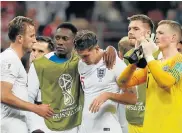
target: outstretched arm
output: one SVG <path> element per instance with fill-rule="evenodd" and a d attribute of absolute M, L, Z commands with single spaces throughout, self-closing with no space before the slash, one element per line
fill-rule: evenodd
<path fill-rule="evenodd" d="M 159 61 L 154 60 L 153 55 L 152 57 L 153 49 L 155 49 L 155 43 L 154 43 L 151 41 L 147 41 L 145 40 L 142 44 L 143 51 L 147 62 L 147 65 L 153 77 L 159 86 L 160 87 L 165 90 L 168 91 L 170 91 L 170 88 L 180 80 L 182 76 L 182 55 L 180 54 L 179 54 L 175 56 L 171 59 L 171 63 L 167 65 L 162 68 Z"/>
<path fill-rule="evenodd" d="M 89 110 L 93 113 L 98 112 L 102 104 L 108 100 L 112 100 L 118 102 L 122 104 L 136 104 L 137 101 L 136 88 L 132 88 L 131 91 L 132 89 L 132 93 L 128 91 L 127 91 L 123 93 L 119 93 L 105 92 L 100 95 L 94 99 L 89 108 Z"/>
<path fill-rule="evenodd" d="M 147 78 L 147 68 L 143 69 L 140 69 L 136 70 L 136 65 L 134 64 L 129 64 L 126 68 L 120 75 L 117 81 L 118 85 L 122 88 L 128 88 L 141 84 L 145 82 Z"/>
<path fill-rule="evenodd" d="M 162 70 L 162 68 L 160 66 L 159 62 L 155 60 L 152 61 L 151 60 L 148 64 L 148 68 L 149 68 L 152 75 L 155 80 L 160 87 L 167 91 L 170 91 L 170 88 L 176 83 L 180 80 L 180 72 L 178 72 L 178 69 L 177 71 L 175 66 L 167 71 Z M 178 66 L 181 66 L 182 69 L 182 62 L 178 64 L 180 65 Z"/>

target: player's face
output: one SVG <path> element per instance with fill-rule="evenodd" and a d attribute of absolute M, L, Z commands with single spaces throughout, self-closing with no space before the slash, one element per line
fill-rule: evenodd
<path fill-rule="evenodd" d="M 128 34 L 129 42 L 133 45 L 134 45 L 138 42 L 136 41 L 138 40 L 143 36 L 149 34 L 148 32 L 147 25 L 148 24 L 141 22 L 143 21 L 137 20 L 133 21 L 131 21 L 128 27 Z"/>
<path fill-rule="evenodd" d="M 46 54 L 50 52 L 48 49 L 48 43 L 44 42 L 39 42 L 39 41 L 33 45 L 32 48 L 32 52 L 31 53 L 34 58 L 39 58 Z"/>
<path fill-rule="evenodd" d="M 27 51 L 31 50 L 31 49 L 34 43 L 35 45 L 36 41 L 35 32 L 35 27 L 31 25 L 27 25 L 26 28 L 25 32 L 23 36 L 23 49 L 25 49 Z"/>
<path fill-rule="evenodd" d="M 163 25 L 159 25 L 157 28 L 156 33 L 156 43 L 159 47 L 159 49 L 163 49 L 169 46 L 172 41 L 173 34 L 172 36 L 171 30 L 169 26 L 170 25 L 165 24 L 161 24 Z"/>
<path fill-rule="evenodd" d="M 95 48 L 91 48 L 93 49 L 88 50 L 90 49 L 82 50 L 77 50 L 78 55 L 79 55 L 83 62 L 84 62 L 88 65 L 95 64 L 95 63 L 97 59 L 97 54 L 98 56 L 97 51 L 99 51 Z"/>
<path fill-rule="evenodd" d="M 178 43 L 177 48 L 177 49 L 181 54 L 182 52 L 182 43 Z"/>
<path fill-rule="evenodd" d="M 74 36 L 71 30 L 64 28 L 59 28 L 56 32 L 55 37 L 54 35 L 54 39 L 56 44 L 56 53 L 58 56 L 61 55 L 66 55 L 71 53 L 74 46 L 73 42 Z"/>

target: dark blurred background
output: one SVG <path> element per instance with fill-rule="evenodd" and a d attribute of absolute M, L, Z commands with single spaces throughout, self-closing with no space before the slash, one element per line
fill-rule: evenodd
<path fill-rule="evenodd" d="M 79 29 L 88 29 L 96 32 L 99 38 L 99 43 L 102 48 L 112 45 L 117 49 L 117 43 L 122 37 L 127 35 L 127 30 L 128 24 L 127 17 L 136 14 L 143 14 L 147 15 L 157 24 L 160 20 L 164 19 L 168 19 L 177 21 L 182 25 L 182 1 L 69 1 L 23 1 L 1 1 L 1 51 L 9 47 L 8 30 L 8 22 L 14 17 L 19 15 L 26 16 L 31 18 L 35 21 L 36 25 L 37 35 L 43 35 L 52 37 L 58 25 L 65 21 L 71 22 Z"/>

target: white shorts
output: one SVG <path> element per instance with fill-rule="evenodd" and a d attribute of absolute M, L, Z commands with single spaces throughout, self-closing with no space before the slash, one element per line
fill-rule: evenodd
<path fill-rule="evenodd" d="M 2 119 L 1 124 L 1 133 L 28 133 L 28 129 L 27 124 L 25 120 L 23 120 L 19 119 L 11 117 L 9 118 Z"/>
<path fill-rule="evenodd" d="M 90 113 L 92 112 L 88 111 L 88 105 L 87 103 L 84 107 L 82 118 L 82 122 L 80 126 L 79 127 L 79 133 L 122 133 L 122 129 L 120 124 L 119 121 L 117 113 L 115 111 L 117 111 L 117 103 L 112 101 L 106 101 L 101 107 L 99 111 L 100 112 L 94 113 Z M 112 111 L 111 110 L 116 110 L 112 113 Z"/>
<path fill-rule="evenodd" d="M 46 133 L 78 133 L 78 127 L 73 128 L 73 129 L 62 131 L 52 131 L 46 127 L 42 128 L 39 128 Z"/>

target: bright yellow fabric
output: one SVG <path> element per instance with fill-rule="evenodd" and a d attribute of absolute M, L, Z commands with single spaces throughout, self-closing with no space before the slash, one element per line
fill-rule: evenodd
<path fill-rule="evenodd" d="M 141 84 L 145 82 L 147 78 L 147 68 L 141 69 L 136 70 L 136 66 L 133 64 L 129 64 L 126 68 L 121 74 L 118 79 L 118 81 L 117 81 L 119 86 L 122 88 L 129 88 L 136 85 Z"/>
<path fill-rule="evenodd" d="M 177 55 L 169 59 L 164 62 L 158 61 L 153 61 L 149 62 L 147 66 L 148 68 L 148 74 L 146 78 L 145 75 L 145 69 L 141 69 L 134 72 L 134 67 L 128 66 L 126 70 L 120 76 L 118 80 L 118 82 L 121 86 L 130 87 L 130 85 L 136 85 L 141 82 L 138 81 L 143 81 L 147 79 L 146 100 L 146 104 L 143 129 L 143 133 L 182 133 L 182 54 L 177 54 Z M 132 75 L 133 76 L 128 76 L 128 75 Z M 166 91 L 166 87 L 168 91 Z"/>
<path fill-rule="evenodd" d="M 141 125 L 142 126 L 136 125 L 128 124 L 128 133 L 143 133 L 143 126 Z"/>
<path fill-rule="evenodd" d="M 146 93 L 146 107 L 144 121 L 144 126 L 143 133 L 182 133 L 182 77 L 182 55 L 178 53 L 178 55 L 161 63 L 158 60 L 157 64 L 155 63 L 156 71 L 155 71 L 154 67 L 151 67 L 152 63 L 153 62 L 149 63 L 148 67 L 150 68 L 148 75 L 148 87 Z M 170 87 L 170 91 L 169 92 L 162 88 L 161 86 Z M 161 77 L 165 79 L 160 80 Z M 161 70 L 161 72 L 159 71 L 157 70 Z M 162 71 L 163 68 L 163 73 Z M 155 72 L 157 71 L 158 73 Z"/>

